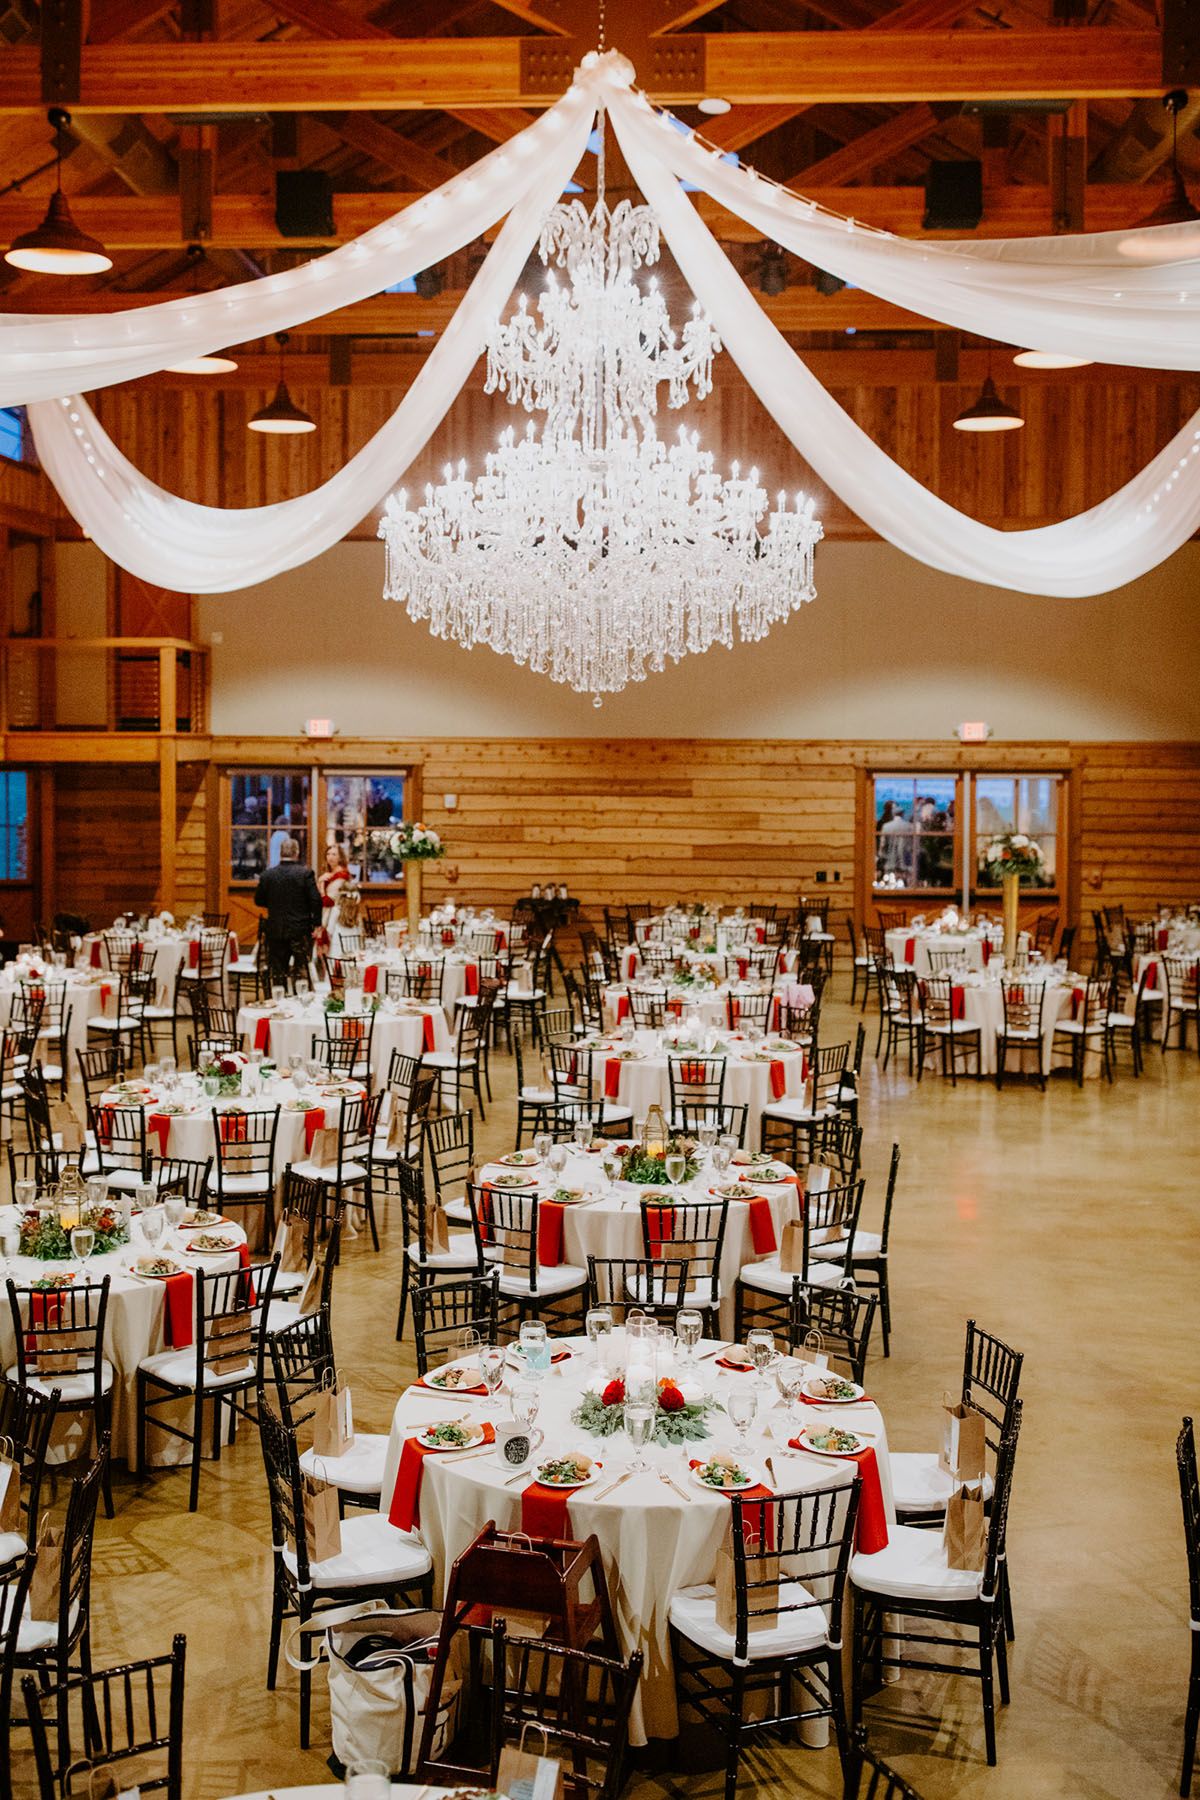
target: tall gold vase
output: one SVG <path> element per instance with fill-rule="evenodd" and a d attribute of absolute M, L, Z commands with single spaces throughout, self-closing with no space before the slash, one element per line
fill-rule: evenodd
<path fill-rule="evenodd" d="M 1004 954 L 1006 965 L 1011 968 L 1014 962 L 1018 946 L 1019 893 L 1020 877 L 1017 872 L 1003 874 Z"/>
<path fill-rule="evenodd" d="M 421 911 L 421 860 L 409 858 L 405 862 L 405 878 L 409 935 L 410 945 L 415 945 L 418 936 Z"/>

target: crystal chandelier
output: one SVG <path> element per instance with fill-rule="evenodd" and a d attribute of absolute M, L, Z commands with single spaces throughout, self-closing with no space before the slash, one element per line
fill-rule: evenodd
<path fill-rule="evenodd" d="M 653 426 L 661 383 L 673 409 L 711 392 L 711 366 L 721 342 L 698 306 L 677 338 L 655 279 L 639 289 L 634 272 L 659 258 L 659 229 L 649 208 L 622 201 L 611 212 L 604 202 L 602 160 L 598 204 L 589 214 L 579 201 L 551 209 L 538 250 L 565 270 L 565 284 L 551 272 L 535 318 L 522 296 L 510 322 L 496 325 L 489 337 L 486 388 L 546 417 L 540 433 L 531 421 L 522 437 L 509 427 L 474 481 L 462 461 L 410 511 L 403 489 L 389 498 L 379 532 L 388 545 L 385 597 L 404 601 L 411 617 L 468 648 L 480 643 L 601 702 L 602 697 L 711 645 L 757 640 L 814 595 L 811 559 L 823 529 L 802 495 L 791 511 L 782 492 L 772 513 L 756 469 L 722 478 L 695 433 L 682 428 L 669 448 Z"/>

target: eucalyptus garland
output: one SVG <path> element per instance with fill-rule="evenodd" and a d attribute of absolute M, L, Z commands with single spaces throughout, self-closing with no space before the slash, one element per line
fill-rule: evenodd
<path fill-rule="evenodd" d="M 651 1153 L 638 1144 L 632 1145 L 622 1160 L 620 1180 L 648 1186 L 669 1184 L 665 1163 L 666 1154 L 683 1154 L 686 1160 L 683 1180 L 689 1181 L 695 1178 L 699 1166 L 694 1154 L 695 1142 L 689 1139 L 671 1139 L 664 1153 Z"/>
<path fill-rule="evenodd" d="M 33 1211 L 23 1213 L 20 1228 L 20 1254 L 45 1261 L 70 1259 L 73 1255 L 70 1243 L 70 1233 L 62 1225 L 56 1213 Z M 84 1207 L 80 1214 L 80 1222 L 95 1231 L 94 1253 L 100 1254 L 114 1249 L 129 1242 L 129 1232 L 119 1212 L 110 1206 Z"/>
<path fill-rule="evenodd" d="M 677 1445 L 711 1436 L 705 1415 L 713 1411 L 725 1411 L 718 1401 L 707 1395 L 696 1401 L 688 1401 L 673 1381 L 666 1379 L 659 1382 L 654 1441 L 663 1445 Z M 616 1378 L 600 1393 L 588 1391 L 571 1414 L 572 1421 L 593 1435 L 607 1437 L 623 1427 L 625 1394 L 624 1383 Z"/>

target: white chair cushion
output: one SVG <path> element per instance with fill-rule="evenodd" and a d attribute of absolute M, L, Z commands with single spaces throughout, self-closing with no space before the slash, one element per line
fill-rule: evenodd
<path fill-rule="evenodd" d="M 898 1513 L 913 1513 L 943 1510 L 954 1486 L 953 1478 L 939 1467 L 937 1453 L 892 1453 L 889 1458 L 895 1507 Z M 993 1489 L 992 1476 L 984 1475 L 984 1499 L 990 1499 Z"/>
<path fill-rule="evenodd" d="M 871 1555 L 853 1553 L 850 1564 L 850 1578 L 855 1587 L 870 1593 L 903 1599 L 965 1602 L 977 1598 L 982 1590 L 982 1572 L 947 1569 L 941 1530 L 899 1525 L 889 1528 L 889 1542 L 885 1548 Z"/>
<path fill-rule="evenodd" d="M 461 1222 L 470 1225 L 471 1217 L 469 1205 L 464 1195 L 446 1202 L 443 1208 L 448 1220 L 452 1222 Z"/>
<path fill-rule="evenodd" d="M 387 1435 L 356 1432 L 350 1449 L 341 1457 L 317 1457 L 312 1449 L 305 1450 L 299 1458 L 302 1471 L 347 1492 L 362 1494 L 378 1494 L 381 1489 L 388 1443 Z"/>
<path fill-rule="evenodd" d="M 264 1196 L 273 1191 L 275 1183 L 266 1171 L 249 1173 L 240 1175 L 225 1173 L 219 1187 L 215 1169 L 209 1176 L 208 1191 L 213 1194 L 221 1191 L 230 1196 Z"/>
<path fill-rule="evenodd" d="M 191 1391 L 196 1385 L 196 1353 L 194 1345 L 181 1349 L 166 1350 L 142 1359 L 138 1365 L 139 1369 L 168 1385 Z M 254 1361 L 252 1355 L 243 1368 L 221 1373 L 210 1365 L 205 1366 L 203 1374 L 204 1388 L 216 1388 L 255 1379 Z"/>
<path fill-rule="evenodd" d="M 519 1097 L 523 1100 L 546 1104 L 552 1104 L 555 1099 L 554 1093 L 547 1089 L 527 1085 L 521 1088 Z"/>
<path fill-rule="evenodd" d="M 477 1256 L 473 1234 L 460 1233 L 448 1234 L 449 1248 L 444 1251 L 422 1253 L 421 1245 L 415 1240 L 406 1247 L 406 1254 L 414 1263 L 426 1268 L 446 1270 L 476 1267 Z"/>
<path fill-rule="evenodd" d="M 716 1590 L 710 1583 L 678 1590 L 672 1598 L 669 1613 L 670 1624 L 689 1640 L 711 1654 L 731 1663 L 735 1656 L 735 1637 L 716 1624 Z M 815 1604 L 801 1611 L 785 1614 L 773 1628 L 752 1631 L 747 1638 L 747 1658 L 751 1661 L 783 1657 L 811 1651 L 828 1641 L 828 1621 L 823 1607 Z M 794 1605 L 813 1598 L 799 1582 L 783 1582 L 779 1591 L 781 1605 Z"/>
<path fill-rule="evenodd" d="M 86 1373 L 65 1373 L 44 1376 L 30 1375 L 24 1385 L 30 1389 L 48 1395 L 55 1386 L 60 1389 L 60 1404 L 65 1408 L 92 1401 L 95 1391 L 91 1370 Z M 106 1394 L 113 1386 L 113 1368 L 107 1360 L 101 1360 L 101 1389 Z M 6 1370 L 6 1379 L 19 1385 L 18 1367 L 14 1365 Z"/>
<path fill-rule="evenodd" d="M 402 1585 L 419 1579 L 432 1569 L 431 1558 L 420 1540 L 400 1532 L 382 1514 L 367 1512 L 341 1520 L 341 1551 L 337 1556 L 309 1564 L 314 1586 L 324 1589 L 392 1583 Z M 294 1576 L 296 1570 L 295 1551 L 285 1547 L 283 1557 L 285 1565 Z"/>
<path fill-rule="evenodd" d="M 309 1179 L 316 1179 L 332 1184 L 340 1178 L 343 1185 L 367 1180 L 368 1171 L 365 1165 L 354 1161 L 346 1161 L 340 1166 L 340 1171 L 331 1167 L 321 1168 L 310 1162 L 306 1161 L 292 1164 L 293 1172 Z"/>
<path fill-rule="evenodd" d="M 1006 1037 L 1009 1041 L 1020 1040 L 1033 1043 L 1040 1040 L 1041 1033 L 1036 1027 L 1023 1027 L 1010 1026 L 1002 1028 L 1000 1036 Z"/>
<path fill-rule="evenodd" d="M 23 1613 L 18 1631 L 17 1655 L 31 1655 L 53 1648 L 58 1641 L 57 1601 L 55 1605 L 56 1617 L 53 1621 L 33 1620 L 27 1610 Z M 74 1625 L 78 1615 L 78 1602 L 71 1607 L 69 1618 L 70 1629 L 74 1630 Z"/>
<path fill-rule="evenodd" d="M 426 1052 L 421 1066 L 426 1070 L 432 1067 L 453 1072 L 457 1069 L 457 1052 L 453 1050 Z"/>
<path fill-rule="evenodd" d="M 301 1316 L 298 1302 L 273 1298 L 268 1307 L 264 1328 L 269 1336 L 296 1323 Z"/>
<path fill-rule="evenodd" d="M 0 1567 L 5 1566 L 24 1554 L 28 1547 L 24 1535 L 18 1532 L 0 1532 Z"/>
<path fill-rule="evenodd" d="M 168 1006 L 148 1005 L 143 1013 L 145 1018 L 157 1020 L 173 1020 L 175 1016 L 174 1009 Z"/>
<path fill-rule="evenodd" d="M 859 1230 L 855 1232 L 851 1253 L 852 1260 L 878 1260 L 882 1254 L 882 1239 L 881 1234 Z"/>
<path fill-rule="evenodd" d="M 946 1022 L 929 1024 L 927 1028 L 930 1032 L 940 1035 L 965 1034 L 979 1035 L 981 1027 L 966 1020 L 954 1020 Z"/>
<path fill-rule="evenodd" d="M 799 1122 L 811 1122 L 834 1113 L 836 1109 L 831 1105 L 817 1111 L 808 1106 L 802 1098 L 791 1100 L 780 1100 L 763 1109 L 762 1117 L 767 1118 L 775 1118 Z"/>
<path fill-rule="evenodd" d="M 790 1295 L 794 1282 L 803 1278 L 796 1272 L 783 1272 L 779 1266 L 779 1256 L 777 1251 L 761 1261 L 744 1265 L 739 1272 L 739 1279 L 746 1287 L 784 1296 Z M 810 1260 L 806 1281 L 815 1285 L 835 1285 L 842 1277 L 841 1267 Z"/>
<path fill-rule="evenodd" d="M 1068 1020 L 1055 1023 L 1055 1035 L 1062 1033 L 1070 1033 L 1074 1035 L 1085 1035 L 1085 1027 L 1082 1021 L 1076 1020 Z M 1086 1026 L 1086 1035 L 1102 1033 L 1105 1027 L 1103 1021 L 1093 1019 Z"/>
<path fill-rule="evenodd" d="M 537 1294 L 551 1296 L 575 1290 L 586 1285 L 588 1278 L 587 1269 L 566 1264 L 539 1267 L 537 1277 Z M 528 1296 L 531 1292 L 528 1277 L 514 1270 L 501 1267 L 499 1291 L 506 1296 Z"/>
<path fill-rule="evenodd" d="M 1136 1022 L 1132 1015 L 1121 1012 L 1108 1012 L 1107 1017 L 1107 1022 L 1110 1027 L 1117 1027 L 1131 1029 L 1135 1028 Z"/>
<path fill-rule="evenodd" d="M 712 1307 L 720 1304 L 720 1285 L 718 1281 L 717 1298 L 714 1300 L 711 1279 L 698 1283 L 689 1285 L 685 1292 L 684 1304 L 690 1307 Z M 648 1283 L 639 1271 L 634 1274 L 628 1283 L 630 1294 L 638 1301 L 645 1302 L 648 1298 L 647 1291 Z M 667 1252 L 669 1260 L 669 1246 Z"/>

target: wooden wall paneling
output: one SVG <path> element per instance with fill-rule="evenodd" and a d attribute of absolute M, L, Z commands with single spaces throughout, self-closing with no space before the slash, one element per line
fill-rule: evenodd
<path fill-rule="evenodd" d="M 143 910 L 153 906 L 159 879 L 158 770 L 153 764 L 120 765 L 63 763 L 55 769 L 54 822 L 57 909 L 81 912 L 96 926 L 108 925 L 117 913 L 132 907 Z"/>

